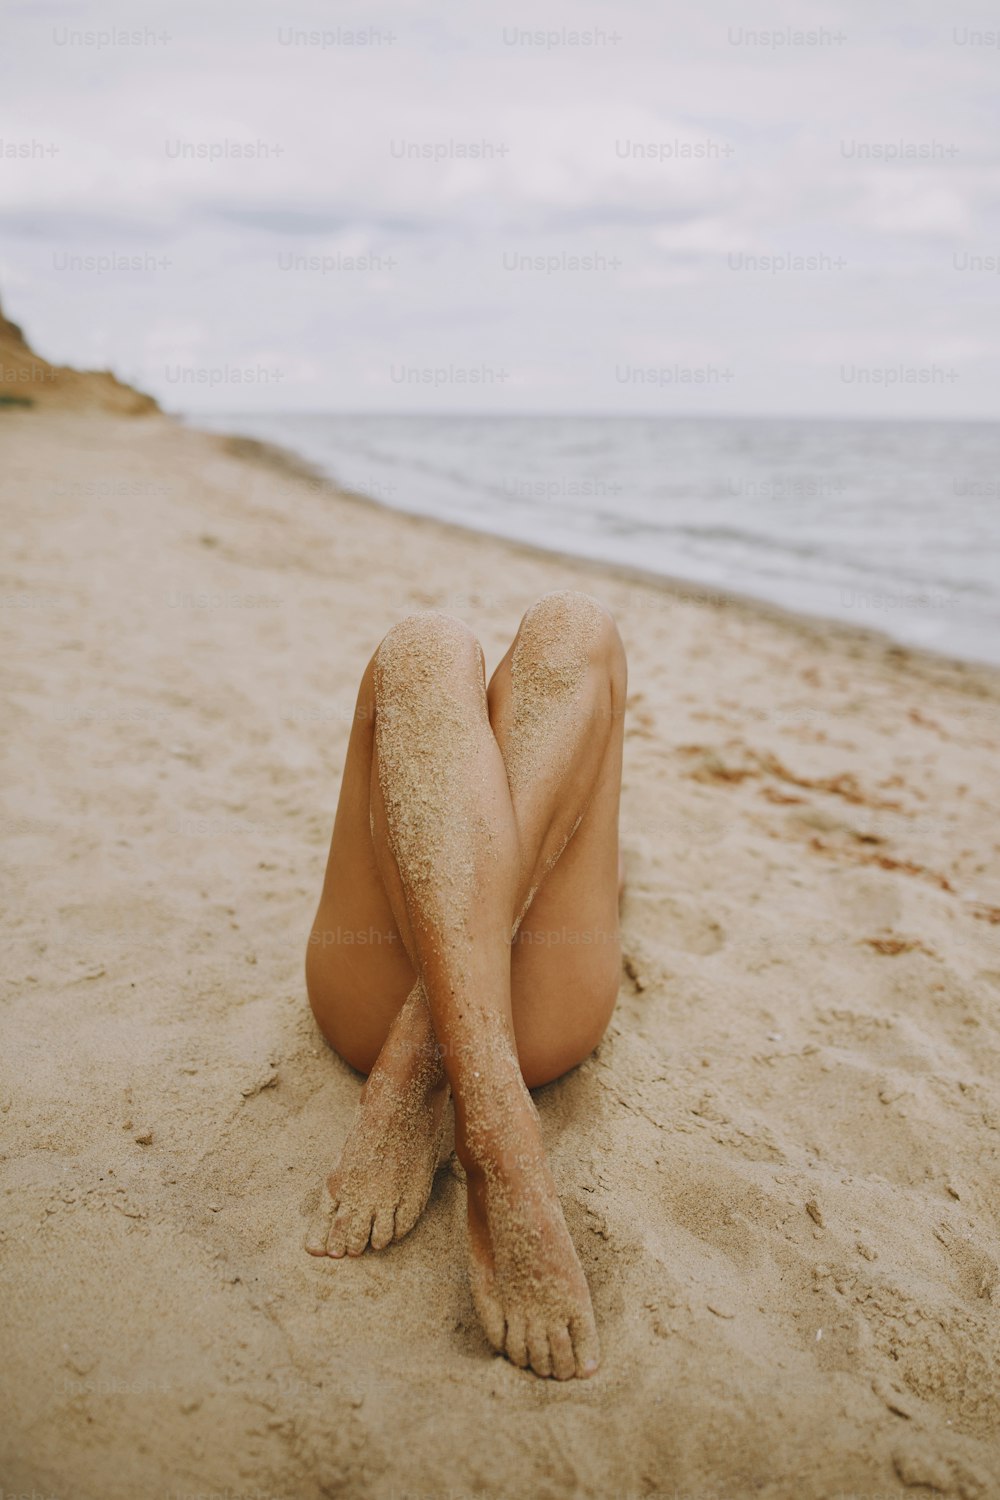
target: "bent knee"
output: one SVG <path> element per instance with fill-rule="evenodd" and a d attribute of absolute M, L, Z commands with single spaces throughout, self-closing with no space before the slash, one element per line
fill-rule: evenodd
<path fill-rule="evenodd" d="M 518 634 L 522 649 L 536 650 L 552 664 L 579 659 L 581 649 L 593 665 L 608 673 L 614 683 L 624 693 L 627 673 L 626 653 L 614 616 L 600 600 L 584 591 L 566 589 L 553 591 L 541 596 L 524 615 Z"/>
<path fill-rule="evenodd" d="M 421 686 L 441 677 L 472 670 L 482 679 L 485 666 L 481 645 L 471 628 L 455 616 L 439 610 L 424 610 L 406 616 L 392 626 L 383 638 L 372 659 L 376 692 L 381 684 L 411 683 Z"/>

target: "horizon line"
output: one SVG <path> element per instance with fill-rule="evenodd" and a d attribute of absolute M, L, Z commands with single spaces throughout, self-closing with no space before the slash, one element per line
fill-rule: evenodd
<path fill-rule="evenodd" d="M 887 422 L 933 422 L 999 424 L 1000 417 L 982 414 L 908 413 L 887 414 L 818 412 L 814 413 L 736 412 L 620 412 L 579 408 L 570 410 L 522 411 L 439 409 L 355 409 L 336 407 L 175 409 L 160 407 L 164 415 L 189 419 L 200 417 L 288 417 L 315 416 L 399 418 L 526 419 L 573 419 L 632 421 L 653 420 L 676 421 Z"/>

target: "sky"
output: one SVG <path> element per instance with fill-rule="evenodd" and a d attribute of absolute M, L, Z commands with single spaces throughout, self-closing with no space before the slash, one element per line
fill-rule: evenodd
<path fill-rule="evenodd" d="M 991 0 L 801 0 L 757 6 L 745 0 L 539 3 L 273 0 L 143 0 L 128 6 L 0 0 L 0 300 L 42 354 L 58 362 L 114 369 L 177 411 L 434 411 L 995 417 L 1000 380 L 1000 8 Z"/>

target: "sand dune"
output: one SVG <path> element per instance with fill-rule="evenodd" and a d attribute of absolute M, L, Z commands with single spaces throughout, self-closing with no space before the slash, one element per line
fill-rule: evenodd
<path fill-rule="evenodd" d="M 2 591 L 7 951 L 2 1093 L 5 1207 L 0 1259 L 4 1486 L 91 1500 L 160 1495 L 638 1497 L 992 1497 L 1000 1493 L 1000 1027 L 1000 875 L 997 821 L 1000 676 L 752 605 L 699 597 L 371 507 L 240 445 L 149 420 L 19 411 L 0 413 L 7 546 Z M 623 816 L 626 968 L 612 1030 L 586 1065 L 537 1095 L 552 1164 L 593 1294 L 605 1359 L 592 1382 L 546 1383 L 491 1354 L 474 1317 L 464 1273 L 463 1184 L 444 1166 L 418 1229 L 390 1251 L 345 1264 L 308 1258 L 301 1239 L 354 1109 L 360 1080 L 322 1045 L 305 1003 L 301 963 L 325 857 L 358 676 L 380 636 L 402 613 L 428 604 L 456 610 L 479 631 L 491 670 L 534 596 L 563 585 L 589 588 L 614 609 L 631 657 Z"/>
<path fill-rule="evenodd" d="M 69 367 L 55 366 L 35 353 L 28 344 L 20 327 L 7 319 L 0 307 L 0 406 L 31 407 L 39 406 L 76 410 L 97 409 L 121 415 L 144 415 L 159 410 L 155 399 L 118 380 L 110 371 L 78 371 Z"/>

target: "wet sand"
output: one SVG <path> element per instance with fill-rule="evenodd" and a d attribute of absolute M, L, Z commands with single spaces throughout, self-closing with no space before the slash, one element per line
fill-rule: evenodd
<path fill-rule="evenodd" d="M 4 1220 L 0 1252 L 0 1472 L 6 1489 L 103 1500 L 140 1496 L 642 1496 L 827 1500 L 849 1495 L 987 1500 L 1000 1491 L 1000 1023 L 999 673 L 895 647 L 885 639 L 697 590 L 673 589 L 346 498 L 252 445 L 187 431 L 164 419 L 7 410 L 0 414 L 5 535 L 2 596 L 7 954 L 2 1082 Z M 627 872 L 622 993 L 608 1036 L 587 1064 L 536 1094 L 554 1174 L 593 1296 L 604 1362 L 590 1382 L 548 1383 L 492 1354 L 473 1311 L 465 1270 L 464 1187 L 446 1165 L 417 1229 L 390 1250 L 345 1263 L 308 1257 L 301 1243 L 356 1106 L 360 1080 L 321 1043 L 301 977 L 360 673 L 387 627 L 414 607 L 449 608 L 476 628 L 492 671 L 533 599 L 559 587 L 587 589 L 613 609 L 630 655 L 622 827 Z"/>

